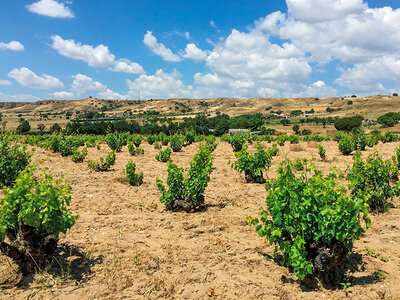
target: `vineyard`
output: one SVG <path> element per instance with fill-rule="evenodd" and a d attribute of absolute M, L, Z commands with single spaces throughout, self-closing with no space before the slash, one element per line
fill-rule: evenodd
<path fill-rule="evenodd" d="M 0 213 L 0 299 L 82 298 L 145 299 L 175 298 L 182 299 L 314 299 L 318 297 L 330 299 L 396 299 L 400 297 L 398 282 L 400 278 L 400 223 L 399 194 L 400 141 L 391 131 L 366 134 L 361 129 L 345 134 L 340 132 L 333 136 L 284 134 L 278 136 L 241 133 L 219 137 L 198 135 L 190 131 L 179 133 L 142 136 L 138 134 L 112 133 L 103 136 L 81 135 L 0 135 L 0 172 L 1 176 Z"/>

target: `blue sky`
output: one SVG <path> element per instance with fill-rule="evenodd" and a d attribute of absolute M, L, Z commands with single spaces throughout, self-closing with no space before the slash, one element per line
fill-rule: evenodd
<path fill-rule="evenodd" d="M 327 0 L 225 1 L 176 1 L 76 0 L 72 1 L 52 0 L 3 0 L 0 15 L 0 101 L 33 101 L 41 99 L 79 99 L 89 96 L 107 99 L 137 99 L 185 97 L 197 98 L 228 97 L 322 97 L 326 96 L 387 94 L 400 91 L 400 1 Z"/>

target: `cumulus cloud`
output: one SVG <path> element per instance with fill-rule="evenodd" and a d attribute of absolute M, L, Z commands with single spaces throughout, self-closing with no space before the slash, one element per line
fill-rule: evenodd
<path fill-rule="evenodd" d="M 74 18 L 74 15 L 71 9 L 63 4 L 56 0 L 41 0 L 26 6 L 30 12 L 54 18 Z"/>
<path fill-rule="evenodd" d="M 298 92 L 291 95 L 293 97 L 332 97 L 337 95 L 337 90 L 334 88 L 329 86 L 323 81 L 317 81 L 315 82 L 309 86 L 304 86 L 303 89 Z"/>
<path fill-rule="evenodd" d="M 72 40 L 63 40 L 59 35 L 55 35 L 51 37 L 53 42 L 52 47 L 57 50 L 60 55 L 70 58 L 84 61 L 91 67 L 103 68 L 112 66 L 115 61 L 115 56 L 109 50 L 107 46 L 103 45 L 99 45 L 95 47 L 88 45 L 84 45 L 71 39 Z"/>
<path fill-rule="evenodd" d="M 350 14 L 357 13 L 367 8 L 367 4 L 362 1 L 364 0 L 286 0 L 288 8 L 290 15 L 299 20 L 309 22 L 316 22 L 327 21 L 342 18 Z"/>
<path fill-rule="evenodd" d="M 400 58 L 396 58 L 389 56 L 384 56 L 386 57 L 377 58 L 365 63 L 360 63 L 348 68 L 342 70 L 340 77 L 336 81 L 339 85 L 347 87 L 351 92 L 372 93 L 378 93 L 386 90 L 382 82 L 385 80 L 395 80 L 400 81 Z"/>
<path fill-rule="evenodd" d="M 24 49 L 24 47 L 20 42 L 16 41 L 12 41 L 8 43 L 0 42 L 0 49 L 3 50 L 19 51 L 23 51 Z"/>
<path fill-rule="evenodd" d="M 204 51 L 200 49 L 194 44 L 193 43 L 191 44 L 187 44 L 184 54 L 183 55 L 182 54 L 183 58 L 187 58 L 192 59 L 196 61 L 201 61 L 206 59 L 207 55 L 206 51 Z"/>
<path fill-rule="evenodd" d="M 20 102 L 39 101 L 40 99 L 40 98 L 36 96 L 34 96 L 30 94 L 16 94 L 12 95 L 8 94 L 3 94 L 5 93 L 0 92 L 0 101 L 3 101 L 8 102 L 6 101 L 15 102 Z"/>
<path fill-rule="evenodd" d="M 166 73 L 160 69 L 153 75 L 141 75 L 136 79 L 132 81 L 128 79 L 127 84 L 130 90 L 130 95 L 138 99 L 139 93 L 141 98 L 147 99 L 154 98 L 160 99 L 173 98 L 190 97 L 193 95 L 190 91 L 194 88 L 191 86 L 185 86 L 181 79 L 179 79 L 181 75 L 177 72 L 170 73 Z"/>
<path fill-rule="evenodd" d="M 127 99 L 128 97 L 127 95 L 123 95 L 116 92 L 108 88 L 103 83 L 99 82 L 88 76 L 83 74 L 77 74 L 73 76 L 72 75 L 73 81 L 71 86 L 71 90 L 75 92 L 78 97 L 87 96 L 87 92 L 89 91 L 93 92 L 97 92 L 97 97 L 103 99 Z"/>
<path fill-rule="evenodd" d="M 50 93 L 49 95 L 57 99 L 62 99 L 69 100 L 73 98 L 74 97 L 74 93 L 66 91 L 57 91 L 59 92 Z"/>
<path fill-rule="evenodd" d="M 65 85 L 57 78 L 46 74 L 42 74 L 42 76 L 38 76 L 32 71 L 29 68 L 23 67 L 19 69 L 16 68 L 9 72 L 8 76 L 16 80 L 20 84 L 25 87 L 36 89 L 42 89 L 61 88 Z"/>
<path fill-rule="evenodd" d="M 71 90 L 75 92 L 78 96 L 82 96 L 86 94 L 87 91 L 100 91 L 106 89 L 106 86 L 99 82 L 94 80 L 90 77 L 86 75 L 82 74 L 77 74 L 73 76 L 72 75 L 73 81 L 71 86 Z"/>
<path fill-rule="evenodd" d="M 173 62 L 180 62 L 181 58 L 177 55 L 172 53 L 173 52 L 162 43 L 159 43 L 155 37 L 153 35 L 151 31 L 147 31 L 147 32 L 144 37 L 143 41 L 145 45 L 149 47 L 151 51 L 157 55 L 162 57 L 163 60 Z"/>
<path fill-rule="evenodd" d="M 126 59 L 115 60 L 115 55 L 110 52 L 108 47 L 101 44 L 95 47 L 82 44 L 71 39 L 69 40 L 65 40 L 56 34 L 51 37 L 52 41 L 52 46 L 62 56 L 86 62 L 89 66 L 97 68 L 108 68 L 113 71 L 133 74 L 144 73 L 143 68 L 138 64 Z"/>
<path fill-rule="evenodd" d="M 7 80 L 0 80 L 0 85 L 4 85 L 3 86 L 7 85 L 11 85 L 13 83 L 11 81 Z"/>
<path fill-rule="evenodd" d="M 120 72 L 132 74 L 140 74 L 145 73 L 143 67 L 137 63 L 131 61 L 127 59 L 118 59 L 120 60 L 116 61 L 114 65 L 111 69 L 112 71 L 116 72 Z"/>

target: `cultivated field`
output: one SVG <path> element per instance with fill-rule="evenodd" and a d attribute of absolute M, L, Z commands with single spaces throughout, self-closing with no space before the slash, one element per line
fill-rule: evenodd
<path fill-rule="evenodd" d="M 365 236 L 355 242 L 353 262 L 359 265 L 359 271 L 349 274 L 354 277 L 351 288 L 311 290 L 299 283 L 286 267 L 278 265 L 273 258 L 274 248 L 267 243 L 266 239 L 258 236 L 253 225 L 247 224 L 247 216 L 259 217 L 260 207 L 265 207 L 266 192 L 263 184 L 246 184 L 243 175 L 232 169 L 230 164 L 234 159 L 232 148 L 227 142 L 221 142 L 214 152 L 213 172 L 205 194 L 206 211 L 191 213 L 168 213 L 159 201 L 160 195 L 155 182 L 156 176 L 166 182 L 167 165 L 155 160 L 154 155 L 160 151 L 143 141 L 144 155 L 131 157 L 126 146 L 117 155 L 116 164 L 107 172 L 95 172 L 88 169 L 87 159 L 96 159 L 107 154 L 110 150 L 104 142 L 100 150 L 88 147 L 88 155 L 83 164 L 72 163 L 71 158 L 40 148 L 35 149 L 33 161 L 49 168 L 47 172 L 58 178 L 65 176 L 72 188 L 72 211 L 80 215 L 78 221 L 60 240 L 59 251 L 51 265 L 28 279 L 22 279 L 15 271 L 16 267 L 8 257 L 0 256 L 0 299 L 209 299 L 344 299 L 400 299 L 400 208 L 398 198 L 393 202 L 394 206 L 387 213 L 371 216 L 372 224 Z M 334 166 L 344 171 L 352 164 L 352 156 L 344 156 L 338 151 L 337 141 L 321 142 L 326 149 L 327 161 L 320 161 L 316 142 L 287 143 L 273 160 L 273 164 L 268 173 L 268 178 L 277 179 L 277 167 L 283 159 L 310 158 L 315 157 L 316 167 L 326 173 Z M 138 171 L 144 172 L 144 183 L 136 188 L 120 179 L 125 177 L 125 165 L 130 160 L 135 160 Z M 188 169 L 190 161 L 197 150 L 197 145 L 193 144 L 172 155 L 173 162 Z M 392 157 L 399 142 L 375 146 L 383 158 L 388 159 Z M 373 274 L 381 269 L 387 275 L 379 281 Z M 363 152 L 364 158 L 375 150 L 369 148 Z M 253 143 L 249 149 L 254 150 L 257 143 Z M 264 147 L 270 146 L 267 142 L 261 142 Z"/>

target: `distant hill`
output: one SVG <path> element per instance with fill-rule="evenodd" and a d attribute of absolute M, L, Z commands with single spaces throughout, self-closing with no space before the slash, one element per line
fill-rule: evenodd
<path fill-rule="evenodd" d="M 308 98 L 263 98 L 241 99 L 216 98 L 210 99 L 179 99 L 145 100 L 107 100 L 92 98 L 77 100 L 45 100 L 34 102 L 0 102 L 0 111 L 3 115 L 3 119 L 9 121 L 11 125 L 21 117 L 39 122 L 38 116 L 49 113 L 59 113 L 61 117 L 53 117 L 61 123 L 68 122 L 63 115 L 68 112 L 73 114 L 77 112 L 92 111 L 102 112 L 111 116 L 126 113 L 138 114 L 146 112 L 157 113 L 168 116 L 187 117 L 200 113 L 205 113 L 211 116 L 218 114 L 226 114 L 233 116 L 244 114 L 262 113 L 266 114 L 272 111 L 280 111 L 287 113 L 296 110 L 307 111 L 314 110 L 314 115 L 322 117 L 333 116 L 349 116 L 359 114 L 371 119 L 375 119 L 384 113 L 393 111 L 400 112 L 400 97 L 386 96 L 370 96 L 357 98 L 352 97 Z M 327 112 L 327 108 L 331 108 L 331 112 Z"/>

